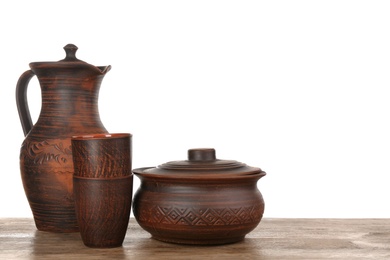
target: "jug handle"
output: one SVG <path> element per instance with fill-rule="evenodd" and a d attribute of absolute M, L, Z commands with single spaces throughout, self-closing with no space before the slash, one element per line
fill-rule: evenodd
<path fill-rule="evenodd" d="M 27 88 L 30 81 L 33 76 L 35 75 L 32 70 L 28 70 L 22 74 L 19 79 L 17 83 L 16 90 L 16 100 L 18 111 L 22 126 L 23 130 L 25 136 L 29 133 L 33 126 L 33 125 L 28 105 L 27 98 Z"/>

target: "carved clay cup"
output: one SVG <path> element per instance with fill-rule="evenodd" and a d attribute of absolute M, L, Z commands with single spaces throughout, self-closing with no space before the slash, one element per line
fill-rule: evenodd
<path fill-rule="evenodd" d="M 81 237 L 84 244 L 89 247 L 100 248 L 109 248 L 121 246 L 124 240 L 127 231 L 131 207 L 132 195 L 133 175 L 113 178 L 88 178 L 73 176 L 74 186 L 74 192 L 76 211 L 76 216 L 78 221 Z"/>
<path fill-rule="evenodd" d="M 241 240 L 260 223 L 264 210 L 264 202 L 261 194 L 257 186 L 257 181 L 266 174 L 259 168 L 251 167 L 237 161 L 216 159 L 215 149 L 190 149 L 188 153 L 188 160 L 170 162 L 154 167 L 134 169 L 134 174 L 141 179 L 141 185 L 134 196 L 133 207 L 134 216 L 141 227 L 152 235 L 152 238 L 166 242 L 185 244 L 211 245 L 233 243 Z"/>
<path fill-rule="evenodd" d="M 117 133 L 113 134 L 96 134 L 76 136 L 72 136 L 72 149 L 74 169 L 74 175 L 79 177 L 102 178 L 108 178 L 128 176 L 131 175 L 131 134 L 127 133 Z"/>
<path fill-rule="evenodd" d="M 99 134 L 76 136 L 72 137 L 72 147 L 74 171 L 73 182 L 74 196 L 77 220 L 79 227 L 82 240 L 86 246 L 99 248 L 118 247 L 122 245 L 127 230 L 131 207 L 132 197 L 133 175 L 131 171 L 131 134 L 125 133 L 118 134 Z"/>

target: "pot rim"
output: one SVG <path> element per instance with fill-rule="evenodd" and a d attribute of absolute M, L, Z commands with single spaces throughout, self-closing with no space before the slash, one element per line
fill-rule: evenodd
<path fill-rule="evenodd" d="M 105 181 L 111 181 L 124 179 L 133 177 L 134 174 L 132 172 L 130 175 L 115 177 L 98 178 L 94 177 L 83 177 L 75 175 L 73 175 L 73 177 L 74 179 L 87 180 Z"/>
<path fill-rule="evenodd" d="M 222 181 L 233 180 L 259 179 L 265 176 L 266 172 L 261 170 L 260 168 L 253 168 L 258 170 L 252 173 L 244 174 L 225 174 L 221 173 L 217 174 L 206 174 L 202 176 L 202 174 L 168 174 L 173 171 L 171 171 L 167 174 L 163 174 L 149 173 L 144 171 L 155 168 L 157 167 L 144 167 L 138 168 L 132 170 L 133 174 L 142 179 L 145 178 L 159 180 L 159 181 L 164 180 L 168 180 L 172 181 L 174 180 L 178 181 L 185 180 L 190 180 L 196 182 Z"/>

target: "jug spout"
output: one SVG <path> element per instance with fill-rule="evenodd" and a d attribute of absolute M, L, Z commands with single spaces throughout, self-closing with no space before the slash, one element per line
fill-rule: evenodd
<path fill-rule="evenodd" d="M 106 74 L 107 72 L 111 70 L 111 65 L 107 65 L 109 66 L 99 66 L 97 67 L 100 71 L 102 75 Z"/>

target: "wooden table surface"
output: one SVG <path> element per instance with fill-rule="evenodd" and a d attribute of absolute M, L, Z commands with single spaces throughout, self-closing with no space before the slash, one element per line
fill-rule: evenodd
<path fill-rule="evenodd" d="M 259 226 L 253 231 L 249 233 L 244 241 L 234 244 L 218 246 L 190 246 L 165 243 L 151 239 L 149 234 L 141 229 L 134 219 L 130 220 L 128 231 L 122 247 L 109 249 L 93 249 L 84 246 L 78 233 L 64 234 L 56 234 L 37 231 L 32 219 L 0 219 L 0 259 L 57 259 L 173 259 L 283 259 L 390 259 L 390 219 L 263 219 Z"/>

